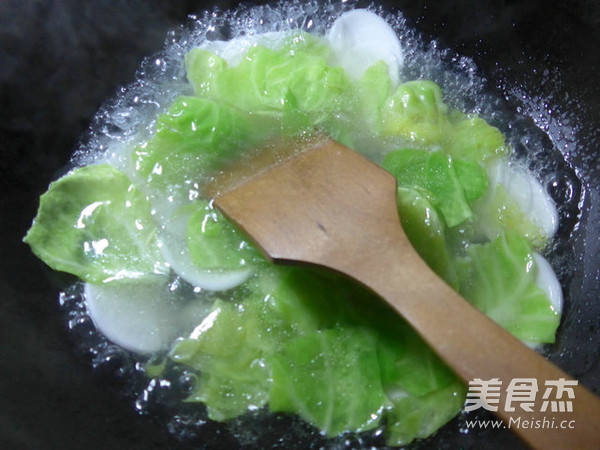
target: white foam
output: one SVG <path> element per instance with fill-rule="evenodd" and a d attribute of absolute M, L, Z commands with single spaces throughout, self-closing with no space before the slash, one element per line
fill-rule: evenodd
<path fill-rule="evenodd" d="M 207 41 L 200 46 L 202 48 L 225 60 L 231 66 L 235 66 L 240 62 L 242 55 L 252 48 L 260 45 L 274 50 L 277 49 L 282 41 L 288 33 L 281 31 L 279 32 L 268 32 L 260 34 L 245 35 L 226 41 L 221 40 L 211 41 Z"/>

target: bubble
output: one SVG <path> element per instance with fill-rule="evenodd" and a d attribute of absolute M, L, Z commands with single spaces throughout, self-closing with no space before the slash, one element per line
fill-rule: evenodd
<path fill-rule="evenodd" d="M 580 185 L 579 181 L 573 173 L 568 171 L 555 171 L 557 172 L 550 173 L 547 178 L 547 189 L 550 195 L 558 205 L 571 205 L 575 202 L 579 202 L 580 191 Z"/>
<path fill-rule="evenodd" d="M 75 335 L 79 336 L 84 340 L 94 335 L 95 331 L 95 327 L 90 317 L 84 314 L 78 314 L 76 310 L 69 320 L 68 325 L 70 329 Z"/>
<path fill-rule="evenodd" d="M 78 308 L 83 305 L 80 302 L 80 297 L 76 290 L 74 286 L 72 286 L 67 291 L 59 293 L 59 305 L 66 310 L 73 310 Z"/>
<path fill-rule="evenodd" d="M 148 383 L 144 390 L 141 392 L 135 402 L 135 408 L 137 412 L 143 415 L 150 415 L 162 413 L 163 405 L 167 400 L 171 387 L 170 381 L 158 378 L 152 378 Z"/>
<path fill-rule="evenodd" d="M 135 365 L 131 354 L 128 352 L 114 345 L 109 345 L 107 348 L 97 354 L 92 362 L 92 366 L 96 375 L 102 379 L 109 382 L 122 384 L 131 378 L 135 369 Z"/>

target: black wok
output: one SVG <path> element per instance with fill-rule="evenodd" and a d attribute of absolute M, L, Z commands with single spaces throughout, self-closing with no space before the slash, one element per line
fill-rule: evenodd
<path fill-rule="evenodd" d="M 120 394 L 118 376 L 91 370 L 90 356 L 76 349 L 76 334 L 68 332 L 57 298 L 66 279 L 47 270 L 21 241 L 35 213 L 38 197 L 59 174 L 96 109 L 122 85 L 131 82 L 142 58 L 161 49 L 167 31 L 186 21 L 186 15 L 214 5 L 227 9 L 237 2 L 164 1 L 80 2 L 73 0 L 6 0 L 0 3 L 0 243 L 2 250 L 0 261 L 0 447 L 7 449 L 101 448 L 144 449 L 184 448 L 201 442 L 212 448 L 231 448 L 236 443 L 218 428 L 209 427 L 199 439 L 183 444 L 170 435 L 160 417 L 138 416 L 126 394 Z M 543 0 L 508 1 L 455 0 L 443 2 L 406 0 L 382 3 L 388 11 L 401 10 L 410 24 L 443 47 L 474 59 L 490 90 L 505 99 L 508 110 L 519 111 L 532 123 L 541 114 L 550 119 L 550 127 L 539 138 L 545 146 L 559 147 L 580 179 L 574 182 L 575 192 L 566 192 L 564 186 L 556 186 L 555 196 L 568 198 L 563 217 L 573 219 L 581 212 L 580 224 L 556 261 L 565 291 L 565 310 L 557 344 L 548 349 L 548 357 L 597 393 L 600 389 L 600 148 L 600 7 L 594 0 L 570 0 L 555 6 Z M 460 422 L 455 419 L 432 439 L 417 444 L 417 448 L 516 448 L 520 443 L 506 430 L 474 430 L 467 434 L 460 433 Z M 282 436 L 284 449 L 308 445 L 287 437 L 285 421 L 255 425 L 265 427 L 265 439 L 256 445 L 271 446 Z"/>

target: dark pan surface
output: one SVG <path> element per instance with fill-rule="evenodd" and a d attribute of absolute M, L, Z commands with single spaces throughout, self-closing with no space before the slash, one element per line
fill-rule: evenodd
<path fill-rule="evenodd" d="M 161 49 L 167 31 L 184 22 L 187 14 L 204 9 L 204 3 L 192 0 L 175 2 L 152 0 L 81 2 L 74 0 L 4 0 L 0 5 L 0 449 L 49 449 L 92 448 L 149 449 L 186 448 L 150 418 L 138 416 L 127 400 L 119 397 L 112 378 L 92 373 L 89 358 L 75 350 L 74 336 L 69 334 L 56 297 L 65 280 L 45 268 L 21 241 L 35 214 L 38 197 L 61 172 L 78 140 L 101 103 L 122 85 L 132 81 L 142 58 Z M 567 284 L 566 308 L 559 343 L 549 350 L 550 358 L 597 393 L 600 388 L 600 133 L 600 6 L 595 0 L 568 0 L 557 6 L 541 0 L 509 1 L 496 0 L 416 1 L 407 0 L 387 3 L 389 11 L 401 10 L 412 26 L 453 51 L 473 58 L 493 90 L 506 98 L 508 107 L 534 116 L 551 108 L 549 134 L 568 154 L 569 164 L 576 169 L 584 186 L 582 223 L 572 238 L 574 256 L 570 261 L 574 275 L 563 280 Z M 514 448 L 519 443 L 507 432 L 475 432 L 462 436 L 455 422 L 441 431 L 437 439 L 421 444 L 428 448 L 479 448 L 485 441 L 487 448 Z M 218 0 L 212 4 L 229 8 L 235 3 Z M 218 447 L 228 449 L 231 442 L 224 436 Z"/>

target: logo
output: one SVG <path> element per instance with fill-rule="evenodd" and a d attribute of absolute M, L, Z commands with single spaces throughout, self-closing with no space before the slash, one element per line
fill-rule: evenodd
<path fill-rule="evenodd" d="M 573 412 L 573 401 L 575 397 L 573 387 L 578 385 L 578 381 L 561 378 L 554 380 L 546 380 L 541 387 L 536 378 L 514 378 L 505 385 L 498 377 L 487 380 L 476 378 L 469 382 L 469 387 L 465 407 L 466 412 L 472 411 L 482 408 L 489 411 L 496 412 L 500 408 L 507 412 L 514 412 L 533 413 L 565 413 Z M 513 427 L 522 428 L 537 428 L 548 429 L 552 428 L 575 429 L 575 420 L 569 420 L 564 416 L 558 418 L 554 417 L 546 417 L 540 418 L 539 414 L 536 418 L 519 417 L 514 414 L 506 425 L 499 420 L 485 420 L 467 421 L 467 428 L 473 428 L 477 426 L 484 428 L 509 428 Z"/>

